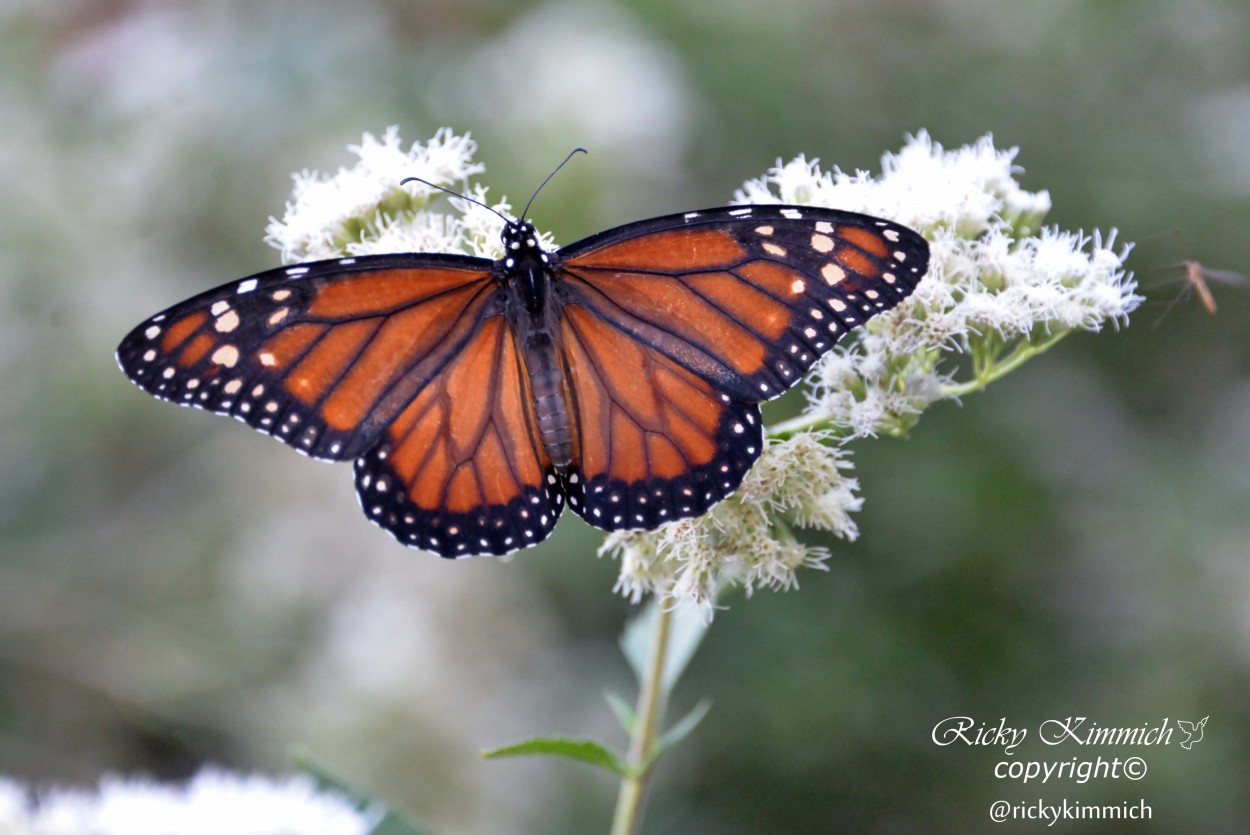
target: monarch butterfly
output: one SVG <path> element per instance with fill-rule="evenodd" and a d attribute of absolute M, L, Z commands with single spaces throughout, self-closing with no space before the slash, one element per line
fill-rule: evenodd
<path fill-rule="evenodd" d="M 650 529 L 668 521 L 700 515 L 735 491 L 763 448 L 759 403 L 784 393 L 847 332 L 908 297 L 927 270 L 929 246 L 919 234 L 901 225 L 861 214 L 807 206 L 741 205 L 657 217 L 606 230 L 552 252 L 544 250 L 530 221 L 504 219 L 504 257 L 496 261 L 456 254 L 392 254 L 339 258 L 269 270 L 202 293 L 146 320 L 121 341 L 116 360 L 133 383 L 158 398 L 234 417 L 314 458 L 355 462 L 355 485 L 365 515 L 402 543 L 450 558 L 517 551 L 547 538 L 566 503 L 588 523 L 604 530 Z"/>

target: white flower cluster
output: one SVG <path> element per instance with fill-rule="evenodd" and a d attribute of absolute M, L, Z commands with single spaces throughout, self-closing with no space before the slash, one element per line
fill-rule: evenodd
<path fill-rule="evenodd" d="M 849 541 L 857 533 L 848 515 L 861 505 L 841 444 L 855 438 L 905 433 L 931 403 L 976 391 L 1076 329 L 1098 331 L 1105 322 L 1117 324 L 1142 302 L 1122 265 L 1129 249 L 1113 250 L 1115 232 L 1106 237 L 1039 228 L 1051 204 L 1047 192 L 1027 193 L 1014 179 L 1016 149 L 997 151 L 989 136 L 959 150 L 945 151 L 922 131 L 898 153 L 884 155 L 881 174 L 825 172 L 802 156 L 746 183 L 735 195 L 735 203 L 814 205 L 886 217 L 920 231 L 931 244 L 929 272 L 910 298 L 893 311 L 871 321 L 854 339 L 841 343 L 813 369 L 805 415 L 770 429 L 771 436 L 788 440 L 771 443 L 738 493 L 701 519 L 675 523 L 653 532 L 611 534 L 601 551 L 621 555 L 619 590 L 637 600 L 645 592 L 708 602 L 727 586 L 789 588 L 796 568 L 821 564 L 828 551 L 796 542 L 785 523 L 823 529 Z M 802 501 L 822 511 L 787 515 L 786 497 L 795 485 L 809 491 Z M 825 430 L 816 442 L 809 430 Z"/>
<path fill-rule="evenodd" d="M 366 835 L 377 822 L 338 796 L 318 792 L 311 777 L 297 776 L 278 781 L 258 776 L 242 776 L 215 770 L 204 770 L 183 787 L 114 778 L 103 780 L 97 792 L 61 790 L 48 793 L 37 803 L 30 801 L 26 788 L 0 777 L 0 835 Z"/>
<path fill-rule="evenodd" d="M 502 255 L 500 236 L 503 218 L 483 206 L 453 197 L 447 200 L 454 213 L 428 209 L 435 199 L 446 196 L 440 190 L 418 183 L 400 184 L 406 177 L 416 177 L 461 193 L 506 215 L 511 207 L 506 200 L 490 205 L 484 185 L 467 183 L 470 177 L 484 173 L 485 166 L 472 160 L 477 144 L 466 134 L 461 137 L 448 128 L 440 129 L 426 144 L 414 143 L 406 152 L 402 149 L 397 127 L 391 125 L 380 140 L 366 132 L 361 143 L 347 149 L 360 158 L 357 164 L 330 176 L 307 170 L 294 175 L 294 192 L 282 219 L 270 218 L 265 240 L 281 251 L 285 264 L 338 257 L 400 252 L 451 252 L 496 259 Z"/>
<path fill-rule="evenodd" d="M 855 495 L 859 483 L 845 474 L 852 468 L 845 449 L 827 446 L 828 434 L 803 431 L 786 440 L 767 439 L 763 454 L 735 492 L 702 517 L 673 522 L 653 531 L 623 531 L 609 535 L 599 553 L 619 552 L 622 567 L 616 588 L 637 604 L 645 593 L 691 601 L 709 607 L 715 604 L 718 590 L 727 584 L 742 585 L 749 595 L 756 588 L 789 589 L 797 586 L 796 571 L 802 567 L 822 568 L 829 555 L 828 549 L 803 545 L 790 533 L 790 525 L 823 528 L 851 541 L 859 534 L 850 513 L 859 509 L 863 501 Z"/>
<path fill-rule="evenodd" d="M 1106 321 L 1116 325 L 1142 302 L 1122 265 L 1129 247 L 1114 251 L 1115 231 L 1106 237 L 1038 227 L 1051 205 L 1048 193 L 1023 191 L 1014 178 L 1016 149 L 996 150 L 989 135 L 956 151 L 945 151 L 922 131 L 897 154 L 884 155 L 881 176 L 821 171 L 815 163 L 797 159 L 747 183 L 735 196 L 738 201 L 810 204 L 884 216 L 920 231 L 931 244 L 930 270 L 911 297 L 893 311 L 871 322 L 859 339 L 840 344 L 813 372 L 808 424 L 837 426 L 847 438 L 905 431 L 931 402 L 972 392 L 1049 346 L 1072 329 L 1098 331 Z M 959 356 L 968 357 L 973 378 L 956 382 L 954 367 Z"/>

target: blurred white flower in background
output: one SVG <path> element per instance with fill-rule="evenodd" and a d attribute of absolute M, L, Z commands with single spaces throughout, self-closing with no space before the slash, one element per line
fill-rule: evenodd
<path fill-rule="evenodd" d="M 559 147 L 569 142 L 587 146 L 593 151 L 629 158 L 632 168 L 665 177 L 674 172 L 683 156 L 697 99 L 689 90 L 682 63 L 622 10 L 606 5 L 552 3 L 522 15 L 494 41 L 484 43 L 464 64 L 455 105 L 468 109 L 464 117 L 474 122 L 499 122 L 520 130 L 549 135 Z"/>
<path fill-rule="evenodd" d="M 98 791 L 56 790 L 44 793 L 39 801 L 31 802 L 27 791 L 18 784 L 0 777 L 0 835 L 366 835 L 377 822 L 372 815 L 360 812 L 345 798 L 319 791 L 310 777 L 300 775 L 277 780 L 257 775 L 244 776 L 207 768 L 182 786 L 110 777 L 101 782 Z"/>

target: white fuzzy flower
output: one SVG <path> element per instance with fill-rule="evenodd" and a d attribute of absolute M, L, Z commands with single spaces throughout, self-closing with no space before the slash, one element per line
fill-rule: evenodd
<path fill-rule="evenodd" d="M 803 544 L 788 532 L 791 525 L 828 531 L 850 541 L 859 534 L 850 514 L 860 509 L 863 500 L 855 494 L 859 483 L 845 474 L 851 468 L 845 450 L 829 443 L 829 434 L 803 432 L 785 440 L 768 440 L 761 456 L 736 493 L 699 518 L 676 521 L 651 532 L 624 531 L 609 534 L 599 553 L 618 555 L 622 565 L 616 589 L 636 602 L 646 593 L 688 600 L 707 607 L 714 604 L 722 588 L 739 585 L 749 593 L 759 586 L 786 590 L 797 586 L 796 571 L 804 566 L 820 568 L 829 555 L 827 548 Z"/>
<path fill-rule="evenodd" d="M 809 413 L 801 424 L 836 426 L 847 438 L 905 431 L 932 401 L 968 393 L 1048 346 L 1071 329 L 1098 331 L 1104 323 L 1125 321 L 1141 300 L 1122 265 L 1129 248 L 1114 249 L 1115 232 L 1105 237 L 1038 227 L 1051 204 L 1047 192 L 1030 193 L 1016 183 L 1015 150 L 997 151 L 988 135 L 969 146 L 947 152 L 922 131 L 899 152 L 882 157 L 882 174 L 826 172 L 804 157 L 774 167 L 763 177 L 746 183 L 735 199 L 807 204 L 884 216 L 917 229 L 930 241 L 930 271 L 908 300 L 868 324 L 859 338 L 842 343 L 813 370 Z M 954 373 L 959 357 L 971 357 L 974 379 L 958 381 Z"/>
<path fill-rule="evenodd" d="M 202 771 L 184 786 L 107 777 L 96 792 L 57 790 L 46 793 L 38 803 L 29 801 L 27 792 L 15 783 L 0 779 L 0 832 L 4 835 L 365 835 L 377 822 L 338 796 L 319 792 L 310 777 L 298 776 L 278 780 L 257 776 L 243 776 L 210 769 Z"/>
<path fill-rule="evenodd" d="M 468 178 L 485 172 L 485 166 L 472 160 L 477 144 L 467 135 L 457 135 L 448 128 L 440 129 L 426 144 L 415 143 L 406 151 L 402 149 L 397 127 L 390 127 L 380 140 L 366 132 L 360 144 L 347 148 L 360 159 L 356 165 L 329 176 L 310 170 L 294 175 L 294 191 L 281 221 L 271 217 L 265 240 L 280 250 L 285 263 L 391 252 L 453 252 L 494 258 L 499 256 L 499 236 L 504 220 L 489 210 L 467 201 L 451 198 L 447 201 L 456 214 L 426 208 L 436 199 L 446 197 L 440 190 L 418 183 L 399 185 L 406 177 L 418 177 L 490 205 L 484 186 L 468 184 Z M 491 207 L 503 214 L 510 208 L 506 200 Z"/>

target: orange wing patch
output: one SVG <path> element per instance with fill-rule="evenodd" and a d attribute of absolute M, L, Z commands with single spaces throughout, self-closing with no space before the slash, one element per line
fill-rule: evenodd
<path fill-rule="evenodd" d="M 504 554 L 543 540 L 552 530 L 564 505 L 558 482 L 540 440 L 532 400 L 513 331 L 501 315 L 485 319 L 475 336 L 394 420 L 383 443 L 356 462 L 357 490 L 367 516 L 405 544 L 430 549 L 451 557 L 485 553 Z"/>
<path fill-rule="evenodd" d="M 690 270 L 709 269 L 741 259 L 746 254 L 741 244 L 731 235 L 720 229 L 695 227 L 660 232 L 642 237 L 628 239 L 614 245 L 591 251 L 578 259 L 579 265 L 601 269 L 618 269 L 625 272 L 654 269 L 668 271 L 675 262 Z"/>
<path fill-rule="evenodd" d="M 327 284 L 319 290 L 306 312 L 309 317 L 337 319 L 342 317 L 385 314 L 435 300 L 445 294 L 456 295 L 464 290 L 464 270 L 420 268 L 404 269 L 393 268 L 382 271 L 364 271 Z"/>
<path fill-rule="evenodd" d="M 889 254 L 889 248 L 885 240 L 877 233 L 870 228 L 848 225 L 839 226 L 836 231 L 836 236 L 846 241 L 866 253 L 879 259 L 887 258 Z"/>

